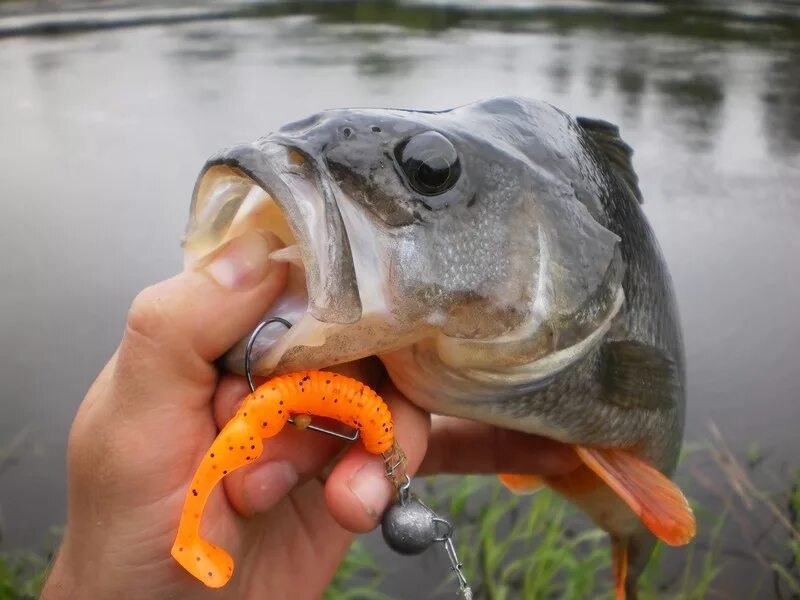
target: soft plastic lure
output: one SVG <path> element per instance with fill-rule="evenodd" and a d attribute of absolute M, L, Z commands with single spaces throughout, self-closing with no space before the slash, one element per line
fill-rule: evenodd
<path fill-rule="evenodd" d="M 225 585 L 233 573 L 233 559 L 226 551 L 201 538 L 199 531 L 201 519 L 206 502 L 215 485 L 227 474 L 256 460 L 263 451 L 262 439 L 278 434 L 290 418 L 305 415 L 315 415 L 332 418 L 357 429 L 367 451 L 374 454 L 386 454 L 394 448 L 394 434 L 391 414 L 382 399 L 369 387 L 351 378 L 334 373 L 321 371 L 306 371 L 276 377 L 261 385 L 246 397 L 236 415 L 227 423 L 201 461 L 187 493 L 176 539 L 171 554 L 184 568 L 207 586 L 216 588 Z"/>

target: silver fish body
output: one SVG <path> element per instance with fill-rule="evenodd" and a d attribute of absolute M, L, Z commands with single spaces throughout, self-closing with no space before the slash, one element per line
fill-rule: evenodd
<path fill-rule="evenodd" d="M 226 150 L 209 160 L 198 179 L 186 239 L 186 259 L 190 262 L 246 229 L 258 228 L 275 232 L 289 248 L 275 259 L 291 262 L 289 286 L 269 313 L 290 319 L 296 326 L 261 337 L 255 352 L 256 372 L 265 375 L 326 366 L 374 355 L 380 356 L 396 386 L 418 405 L 434 413 L 466 417 L 579 445 L 629 449 L 667 475 L 675 468 L 682 438 L 685 397 L 682 339 L 671 281 L 658 244 L 640 206 L 641 197 L 629 150 L 612 124 L 590 119 L 575 119 L 544 102 L 518 98 L 497 98 L 441 112 L 364 109 L 330 110 L 293 123 L 253 143 Z M 612 496 L 573 499 L 610 532 L 632 538 L 632 581 L 650 554 L 652 539 Z M 228 366 L 241 372 L 244 342 L 228 354 Z"/>

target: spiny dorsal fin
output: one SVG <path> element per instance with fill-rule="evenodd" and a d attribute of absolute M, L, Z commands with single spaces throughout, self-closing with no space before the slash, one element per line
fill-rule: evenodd
<path fill-rule="evenodd" d="M 633 169 L 632 162 L 633 149 L 621 139 L 618 126 L 604 120 L 581 117 L 577 117 L 578 124 L 586 131 L 609 162 L 616 175 L 627 185 L 640 204 L 644 200 L 638 186 L 638 177 Z"/>
<path fill-rule="evenodd" d="M 654 347 L 634 341 L 613 341 L 606 343 L 604 349 L 606 366 L 604 384 L 608 402 L 624 408 L 669 408 L 677 397 L 677 375 L 674 362 Z"/>

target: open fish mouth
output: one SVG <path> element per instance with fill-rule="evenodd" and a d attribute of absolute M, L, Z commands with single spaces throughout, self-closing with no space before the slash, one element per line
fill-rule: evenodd
<path fill-rule="evenodd" d="M 347 234 L 337 207 L 331 181 L 311 158 L 299 150 L 267 138 L 256 143 L 234 147 L 209 159 L 201 172 L 195 187 L 184 244 L 184 260 L 187 265 L 193 264 L 228 241 L 253 229 L 277 235 L 286 247 L 271 254 L 272 260 L 289 263 L 288 284 L 282 294 L 269 308 L 269 314 L 286 319 L 295 325 L 288 331 L 278 326 L 265 329 L 253 349 L 254 372 L 265 374 L 272 373 L 290 348 L 322 346 L 327 339 L 326 330 L 357 322 L 361 316 L 361 306 Z M 226 357 L 227 367 L 242 372 L 244 359 L 244 339 Z"/>

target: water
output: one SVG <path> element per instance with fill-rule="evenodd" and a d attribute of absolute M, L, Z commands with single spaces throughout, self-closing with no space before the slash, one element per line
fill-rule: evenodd
<path fill-rule="evenodd" d="M 86 22 L 58 36 L 27 35 L 9 15 L 0 22 L 0 90 L 0 207 L 0 282 L 0 441 L 28 428 L 37 451 L 23 456 L 24 466 L 3 474 L 0 495 L 8 546 L 33 544 L 64 517 L 64 451 L 69 424 L 87 387 L 117 343 L 129 303 L 139 289 L 180 269 L 180 239 L 194 179 L 205 158 L 222 147 L 253 138 L 324 107 L 389 106 L 441 109 L 493 95 L 518 94 L 543 98 L 569 112 L 616 121 L 633 148 L 648 216 L 660 240 L 676 284 L 686 340 L 689 383 L 688 439 L 703 440 L 711 418 L 739 452 L 755 441 L 773 462 L 798 464 L 800 412 L 800 268 L 800 29 L 798 4 L 784 3 L 708 5 L 706 12 L 649 3 L 625 4 L 624 16 L 609 16 L 620 4 L 571 2 L 568 10 L 533 2 L 537 11 L 520 12 L 520 2 L 508 2 L 503 10 L 474 14 L 459 2 L 434 8 L 397 4 L 384 10 L 348 4 L 303 3 L 246 8 L 251 18 L 173 22 L 93 31 Z M 0 3 L 6 15 L 31 9 Z"/>

